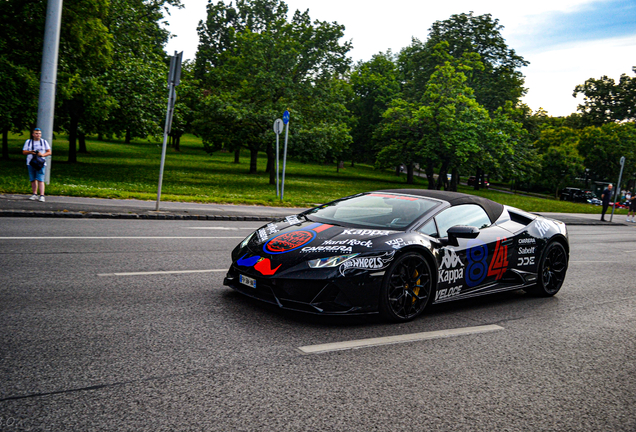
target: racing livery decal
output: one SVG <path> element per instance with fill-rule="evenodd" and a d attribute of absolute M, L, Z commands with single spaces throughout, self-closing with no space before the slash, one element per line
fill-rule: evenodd
<path fill-rule="evenodd" d="M 305 229 L 286 232 L 277 235 L 271 238 L 263 247 L 264 251 L 271 254 L 279 254 L 289 252 L 299 248 L 314 240 L 317 233 L 322 232 L 334 226 L 332 225 L 316 223 L 310 225 Z"/>
<path fill-rule="evenodd" d="M 488 272 L 488 276 L 495 276 L 495 280 L 499 280 L 507 270 L 509 265 L 508 258 L 508 245 L 504 243 L 506 243 L 506 238 L 502 239 L 498 238 L 495 248 L 494 254 L 489 267 Z"/>
<path fill-rule="evenodd" d="M 270 276 L 275 274 L 282 264 L 279 264 L 276 268 L 272 269 L 270 259 L 258 256 L 254 256 L 249 258 L 245 258 L 246 254 L 244 256 L 237 260 L 237 265 L 247 267 L 253 267 L 257 271 L 266 276 Z"/>
<path fill-rule="evenodd" d="M 457 281 L 464 279 L 464 265 L 460 259 L 456 254 L 454 249 L 448 248 L 443 248 L 444 254 L 439 270 L 439 282 L 445 282 L 449 284 L 453 284 Z"/>
<path fill-rule="evenodd" d="M 340 265 L 340 273 L 344 276 L 347 270 L 361 269 L 362 270 L 378 270 L 386 268 L 394 258 L 395 251 L 391 251 L 379 256 L 353 258 L 345 262 Z"/>
<path fill-rule="evenodd" d="M 487 245 L 478 240 L 471 240 L 466 244 L 470 246 L 467 251 L 466 285 L 471 288 L 477 286 L 485 279 L 487 272 Z"/>
<path fill-rule="evenodd" d="M 439 290 L 437 290 L 435 298 L 435 301 L 446 299 L 460 294 L 462 286 L 461 285 L 454 287 L 450 288 L 446 288 Z"/>

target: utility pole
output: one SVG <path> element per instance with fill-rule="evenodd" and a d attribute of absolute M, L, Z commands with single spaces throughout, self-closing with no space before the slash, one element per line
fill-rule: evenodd
<path fill-rule="evenodd" d="M 37 126 L 42 130 L 42 138 L 48 141 L 52 147 L 53 137 L 54 114 L 58 58 L 60 33 L 62 9 L 63 0 L 48 0 L 44 36 L 40 83 L 40 88 L 38 108 Z M 45 183 L 49 185 L 50 181 L 51 163 L 52 163 L 51 156 L 46 157 L 47 163 L 47 168 L 45 171 Z"/>

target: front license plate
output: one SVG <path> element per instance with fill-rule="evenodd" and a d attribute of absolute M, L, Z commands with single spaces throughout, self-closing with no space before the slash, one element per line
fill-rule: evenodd
<path fill-rule="evenodd" d="M 243 275 L 239 275 L 239 281 L 243 284 L 252 288 L 256 288 L 256 280 Z"/>

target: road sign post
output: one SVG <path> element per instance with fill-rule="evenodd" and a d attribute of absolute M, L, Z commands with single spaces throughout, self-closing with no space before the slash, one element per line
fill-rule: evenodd
<path fill-rule="evenodd" d="M 285 200 L 284 199 L 284 189 L 285 179 L 286 163 L 286 159 L 288 140 L 289 123 L 290 119 L 290 114 L 288 110 L 286 110 L 283 115 L 283 122 L 286 126 L 285 133 L 284 149 L 283 158 L 282 182 L 281 189 L 281 201 Z"/>
<path fill-rule="evenodd" d="M 164 129 L 164 136 L 162 150 L 158 187 L 156 206 L 155 211 L 159 211 L 162 185 L 162 181 L 164 169 L 167 143 L 168 136 L 171 130 L 171 125 L 174 111 L 174 107 L 176 100 L 176 92 L 175 88 L 180 84 L 181 66 L 183 52 L 179 53 L 175 52 L 171 59 L 168 81 L 169 96 L 168 99 L 168 105 Z"/>
<path fill-rule="evenodd" d="M 620 160 L 620 162 L 621 168 L 617 185 L 615 189 L 614 199 L 612 201 L 612 212 L 610 216 L 610 222 L 612 222 L 613 216 L 614 215 L 616 199 L 620 197 L 620 188 L 622 177 L 623 170 L 625 162 L 625 158 L 623 155 Z"/>
<path fill-rule="evenodd" d="M 273 126 L 274 131 L 276 135 L 276 190 L 276 194 L 278 198 L 280 196 L 279 185 L 279 136 L 283 129 L 284 124 L 282 119 L 276 119 Z"/>

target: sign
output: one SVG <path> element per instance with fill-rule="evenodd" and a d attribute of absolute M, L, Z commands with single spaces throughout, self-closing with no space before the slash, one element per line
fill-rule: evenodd
<path fill-rule="evenodd" d="M 274 132 L 278 135 L 283 132 L 284 126 L 283 120 L 279 119 L 276 119 L 274 123 L 273 128 Z"/>
<path fill-rule="evenodd" d="M 288 110 L 285 110 L 284 114 L 283 115 L 283 120 L 284 124 L 288 124 L 290 119 L 290 114 Z"/>

